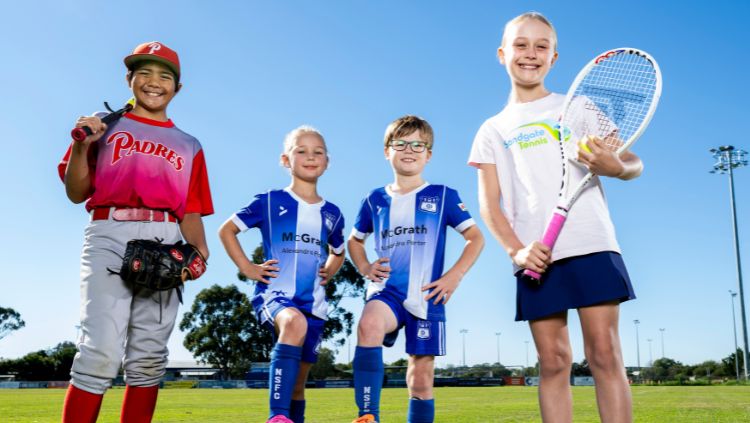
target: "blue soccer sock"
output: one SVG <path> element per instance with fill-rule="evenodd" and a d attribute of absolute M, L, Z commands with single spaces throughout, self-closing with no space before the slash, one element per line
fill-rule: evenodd
<path fill-rule="evenodd" d="M 291 401 L 289 418 L 295 423 L 304 423 L 304 417 L 306 402 L 305 400 L 296 400 L 292 399 Z"/>
<path fill-rule="evenodd" d="M 269 375 L 269 393 L 270 417 L 280 414 L 289 417 L 291 398 L 297 378 L 302 351 L 301 347 L 285 344 L 277 343 L 273 349 Z"/>
<path fill-rule="evenodd" d="M 364 347 L 356 346 L 355 355 L 353 362 L 355 393 L 355 398 L 359 411 L 359 415 L 371 414 L 374 415 L 376 421 L 379 421 L 379 405 L 384 373 L 384 367 L 382 357 L 382 347 Z"/>
<path fill-rule="evenodd" d="M 433 423 L 435 414 L 434 399 L 424 400 L 416 398 L 411 398 L 409 402 L 407 423 Z"/>

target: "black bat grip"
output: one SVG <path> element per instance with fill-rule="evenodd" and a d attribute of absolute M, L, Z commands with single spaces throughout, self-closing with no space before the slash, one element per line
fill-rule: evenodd
<path fill-rule="evenodd" d="M 132 104 L 128 104 L 121 109 L 114 112 L 108 114 L 101 118 L 102 123 L 107 124 L 117 120 L 124 114 L 132 110 Z M 84 140 L 87 136 L 92 135 L 93 131 L 87 125 L 82 127 L 74 128 L 71 132 L 71 136 L 74 141 L 80 142 Z"/>

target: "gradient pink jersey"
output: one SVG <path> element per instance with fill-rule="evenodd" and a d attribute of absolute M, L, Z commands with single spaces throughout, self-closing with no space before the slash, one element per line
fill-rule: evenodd
<path fill-rule="evenodd" d="M 144 208 L 169 211 L 181 221 L 185 213 L 213 214 L 213 209 L 205 160 L 202 148 L 198 140 L 177 128 L 170 120 L 163 122 L 147 119 L 128 113 L 110 128 L 89 150 L 89 161 L 92 191 L 85 205 L 88 211 L 100 207 L 121 207 Z M 63 178 L 71 153 L 72 143 L 58 166 L 59 175 Z"/>

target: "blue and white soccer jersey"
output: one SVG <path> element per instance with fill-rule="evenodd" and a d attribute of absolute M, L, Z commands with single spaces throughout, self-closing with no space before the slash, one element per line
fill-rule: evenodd
<path fill-rule="evenodd" d="M 393 299 L 398 299 L 405 310 L 417 319 L 429 321 L 420 325 L 417 321 L 413 326 L 416 330 L 407 332 L 407 352 L 411 354 L 408 337 L 432 338 L 437 352 L 430 355 L 444 355 L 444 330 L 445 308 L 443 303 L 436 305 L 423 299 L 428 294 L 421 291 L 422 287 L 440 278 L 443 273 L 446 236 L 446 228 L 450 226 L 460 233 L 475 224 L 456 191 L 443 185 L 433 185 L 425 183 L 422 187 L 403 195 L 391 191 L 389 187 L 380 188 L 373 191 L 364 199 L 355 222 L 352 235 L 362 241 L 370 234 L 375 234 L 375 248 L 379 258 L 388 257 L 391 270 L 389 278 L 381 283 L 371 282 L 368 287 L 367 299 L 379 298 L 394 308 Z M 410 327 L 405 316 L 405 320 L 399 323 Z M 402 314 L 394 310 L 397 318 Z"/>
<path fill-rule="evenodd" d="M 341 254 L 344 250 L 344 219 L 338 207 L 331 203 L 324 201 L 310 205 L 288 189 L 271 191 L 257 195 L 249 205 L 239 211 L 232 217 L 232 221 L 243 231 L 256 227 L 261 230 L 265 260 L 276 259 L 280 270 L 276 278 L 270 278 L 272 284 L 256 283 L 253 304 L 261 321 L 270 319 L 272 324 L 276 312 L 283 308 L 273 306 L 293 303 L 296 308 L 305 313 L 321 319 L 327 320 L 328 305 L 325 295 L 325 287 L 320 285 L 319 269 L 325 264 L 329 253 L 329 245 L 336 254 Z"/>

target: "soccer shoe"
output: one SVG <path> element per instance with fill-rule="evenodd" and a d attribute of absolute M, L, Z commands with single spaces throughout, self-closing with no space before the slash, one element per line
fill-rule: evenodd
<path fill-rule="evenodd" d="M 283 415 L 276 415 L 265 422 L 268 423 L 294 423 L 292 420 L 287 417 Z"/>
<path fill-rule="evenodd" d="M 366 414 L 362 416 L 361 416 L 356 419 L 351 422 L 353 423 L 377 423 L 377 422 L 372 414 Z"/>

